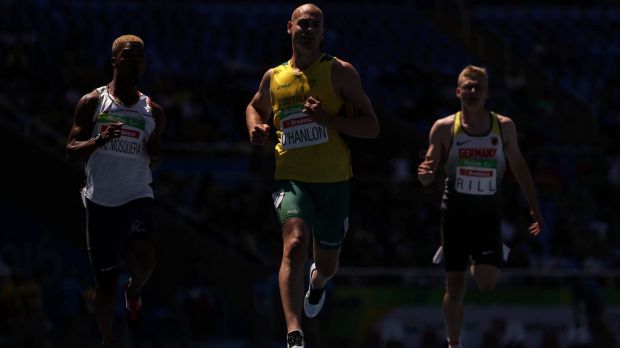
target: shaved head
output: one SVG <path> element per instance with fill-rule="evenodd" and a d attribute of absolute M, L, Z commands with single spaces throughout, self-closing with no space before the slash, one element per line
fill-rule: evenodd
<path fill-rule="evenodd" d="M 323 20 L 323 13 L 319 7 L 311 3 L 306 3 L 296 8 L 292 13 L 291 18 L 287 24 L 287 33 L 291 35 L 291 38 L 294 52 L 302 52 L 311 53 L 312 56 L 320 53 L 320 45 L 324 37 L 325 30 Z"/>
<path fill-rule="evenodd" d="M 321 9 L 317 6 L 316 5 L 311 3 L 307 3 L 300 6 L 296 8 L 293 12 L 291 17 L 291 21 L 293 21 L 300 17 L 301 14 L 307 12 L 315 13 L 316 14 L 320 14 L 320 18 L 322 19 L 323 17 L 323 13 Z"/>

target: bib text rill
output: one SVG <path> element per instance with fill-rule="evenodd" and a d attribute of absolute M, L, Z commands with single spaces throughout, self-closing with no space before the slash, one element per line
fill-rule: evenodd
<path fill-rule="evenodd" d="M 490 195 L 494 194 L 497 190 L 496 181 L 494 175 L 491 173 L 487 175 L 458 176 L 455 181 L 455 188 L 457 192 L 479 195 Z"/>

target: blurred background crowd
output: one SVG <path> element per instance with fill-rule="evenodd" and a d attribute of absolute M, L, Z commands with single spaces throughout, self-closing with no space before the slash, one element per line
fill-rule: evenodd
<path fill-rule="evenodd" d="M 83 181 L 82 167 L 65 162 L 64 147 L 76 101 L 84 94 L 111 81 L 111 43 L 118 35 L 133 33 L 144 39 L 148 72 L 139 87 L 167 110 L 167 127 L 164 134 L 164 163 L 155 173 L 160 239 L 158 271 L 144 293 L 150 329 L 132 341 L 135 347 L 207 347 L 206 342 L 245 340 L 264 348 L 284 336 L 275 275 L 281 254 L 280 234 L 270 201 L 273 166 L 273 147 L 250 147 L 243 114 L 265 70 L 290 58 L 290 41 L 285 25 L 297 3 L 277 1 L 156 1 L 0 0 L 0 119 L 4 176 L 0 200 L 0 347 L 85 347 L 98 342 L 92 311 L 93 282 L 84 245 L 84 212 L 77 192 Z M 434 121 L 459 109 L 454 93 L 458 73 L 468 64 L 485 65 L 490 73 L 489 109 L 512 117 L 517 126 L 521 148 L 533 174 L 546 224 L 543 235 L 535 239 L 526 234 L 529 217 L 526 203 L 509 171 L 504 181 L 503 236 L 512 253 L 506 268 L 559 272 L 612 272 L 620 263 L 620 67 L 620 7 L 613 1 L 566 2 L 554 1 L 417 1 L 316 2 L 325 12 L 326 35 L 323 50 L 355 65 L 381 122 L 383 130 L 377 140 L 350 139 L 354 174 L 349 232 L 341 260 L 343 268 L 438 270 L 430 261 L 439 241 L 438 225 L 441 182 L 430 188 L 419 185 L 414 172 L 428 143 L 428 133 Z M 592 347 L 614 335 L 607 328 L 598 333 L 592 327 Z M 613 288 L 613 278 L 595 279 L 592 292 Z M 583 295 L 591 303 L 603 295 Z M 351 285 L 367 280 L 347 278 Z"/>

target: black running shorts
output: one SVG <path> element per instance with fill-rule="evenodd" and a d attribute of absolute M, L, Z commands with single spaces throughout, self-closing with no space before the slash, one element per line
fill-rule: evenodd
<path fill-rule="evenodd" d="M 153 198 L 140 198 L 117 207 L 111 207 L 101 206 L 86 199 L 87 235 L 87 247 L 92 267 L 97 279 L 107 274 L 118 274 L 119 259 L 126 246 L 126 242 L 130 240 L 154 240 L 155 228 L 153 212 Z"/>
<path fill-rule="evenodd" d="M 444 266 L 446 271 L 466 271 L 470 264 L 487 264 L 500 268 L 503 264 L 501 232 L 501 220 L 499 212 L 495 209 L 473 211 L 466 209 L 460 209 L 441 209 L 441 222 L 440 226 L 444 257 Z"/>

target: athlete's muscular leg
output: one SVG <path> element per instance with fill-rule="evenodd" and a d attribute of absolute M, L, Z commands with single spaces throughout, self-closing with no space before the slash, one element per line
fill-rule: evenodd
<path fill-rule="evenodd" d="M 116 302 L 116 292 L 118 285 L 119 270 L 116 258 L 120 245 L 119 237 L 114 233 L 110 233 L 118 228 L 116 221 L 111 219 L 117 212 L 116 208 L 107 208 L 86 200 L 87 214 L 87 244 L 90 262 L 95 275 L 95 289 L 94 310 L 96 319 L 102 336 L 104 348 L 115 348 L 117 343 L 114 337 L 113 324 Z"/>
<path fill-rule="evenodd" d="M 335 249 L 336 250 L 320 248 L 314 240 L 313 248 L 315 265 L 317 271 L 312 274 L 312 282 L 313 288 L 320 289 L 325 288 L 325 283 L 335 275 L 339 266 L 339 257 L 341 248 Z"/>
<path fill-rule="evenodd" d="M 446 291 L 443 300 L 443 304 L 444 320 L 449 340 L 459 340 L 463 321 L 463 301 L 466 289 L 466 272 L 455 272 L 451 271 L 446 273 Z"/>
<path fill-rule="evenodd" d="M 112 270 L 109 274 L 98 275 L 96 282 L 96 291 L 94 303 L 94 309 L 96 318 L 102 335 L 104 348 L 116 348 L 116 340 L 114 339 L 113 326 L 113 320 L 115 308 L 116 291 L 118 283 L 118 273 Z"/>
<path fill-rule="evenodd" d="M 483 291 L 489 291 L 494 289 L 497 283 L 500 276 L 501 272 L 499 268 L 491 265 L 485 264 L 479 264 L 477 265 L 473 265 L 470 267 L 470 271 L 473 277 L 478 288 Z"/>
<path fill-rule="evenodd" d="M 129 242 L 128 247 L 128 267 L 132 278 L 130 286 L 127 290 L 127 296 L 130 298 L 137 298 L 139 295 L 143 287 L 150 277 L 155 267 L 156 262 L 155 251 L 155 247 L 153 242 L 148 240 L 134 240 Z"/>
<path fill-rule="evenodd" d="M 279 272 L 279 285 L 282 304 L 285 318 L 287 325 L 287 332 L 301 328 L 300 316 L 303 304 L 304 278 L 305 265 L 307 257 L 310 235 L 309 229 L 304 221 L 298 218 L 292 218 L 285 221 L 282 226 L 283 242 L 283 255 Z"/>

